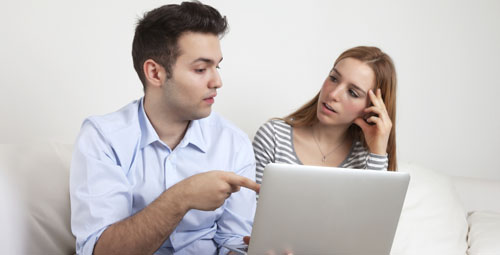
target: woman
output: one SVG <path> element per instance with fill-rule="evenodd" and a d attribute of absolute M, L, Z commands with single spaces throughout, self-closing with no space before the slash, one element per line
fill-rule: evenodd
<path fill-rule="evenodd" d="M 257 165 L 257 182 L 261 184 L 264 168 L 267 164 L 275 162 L 280 163 L 314 165 L 362 169 L 385 170 L 395 171 L 397 167 L 396 158 L 395 122 L 396 112 L 396 75 L 394 65 L 390 57 L 379 49 L 375 47 L 360 46 L 347 50 L 339 56 L 319 92 L 315 97 L 295 112 L 281 119 L 272 119 L 260 127 L 254 138 L 253 144 Z"/>

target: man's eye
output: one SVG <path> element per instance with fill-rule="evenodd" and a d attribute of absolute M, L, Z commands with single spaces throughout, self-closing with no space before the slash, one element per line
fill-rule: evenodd
<path fill-rule="evenodd" d="M 337 82 L 338 80 L 335 76 L 331 75 L 330 78 L 331 81 L 333 82 Z"/>
<path fill-rule="evenodd" d="M 206 69 L 195 69 L 196 74 L 197 73 L 201 73 L 205 72 Z"/>
<path fill-rule="evenodd" d="M 221 69 L 221 68 L 218 64 L 216 67 L 217 69 Z"/>
<path fill-rule="evenodd" d="M 349 92 L 352 97 L 356 98 L 360 97 L 359 96 L 354 90 L 350 89 L 349 88 Z"/>

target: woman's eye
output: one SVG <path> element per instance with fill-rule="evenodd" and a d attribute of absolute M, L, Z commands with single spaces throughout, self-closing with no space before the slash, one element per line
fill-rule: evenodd
<path fill-rule="evenodd" d="M 197 73 L 201 73 L 205 72 L 206 69 L 195 69 L 196 74 Z"/>
<path fill-rule="evenodd" d="M 354 90 L 350 89 L 349 88 L 349 92 L 352 97 L 356 98 L 360 97 L 359 96 Z"/>
<path fill-rule="evenodd" d="M 338 80 L 335 76 L 331 75 L 330 78 L 331 81 L 333 82 L 337 82 Z"/>

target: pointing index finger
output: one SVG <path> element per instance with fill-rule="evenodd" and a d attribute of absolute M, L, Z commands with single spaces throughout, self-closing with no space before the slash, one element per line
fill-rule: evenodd
<path fill-rule="evenodd" d="M 260 185 L 248 178 L 234 174 L 234 175 L 229 176 L 229 177 L 227 180 L 228 183 L 232 185 L 242 186 L 243 187 L 253 190 L 257 193 L 259 193 L 260 189 Z"/>

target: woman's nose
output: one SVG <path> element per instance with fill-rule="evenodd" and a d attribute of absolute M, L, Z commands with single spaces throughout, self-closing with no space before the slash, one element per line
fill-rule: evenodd
<path fill-rule="evenodd" d="M 344 86 L 338 85 L 337 84 L 329 94 L 329 96 L 333 101 L 337 101 L 341 100 L 343 88 L 342 87 Z"/>

